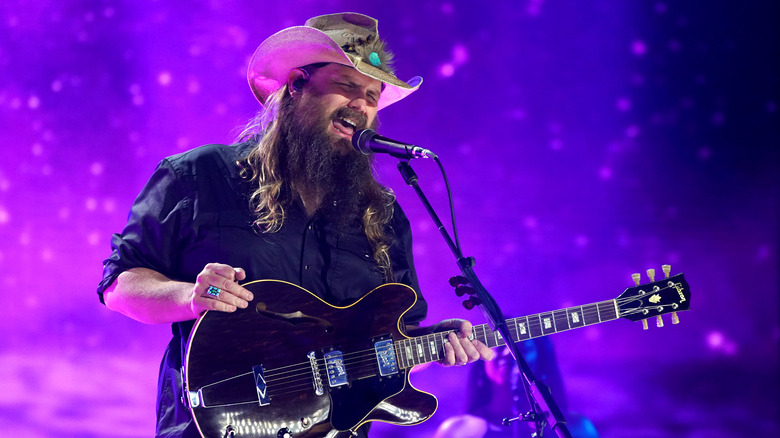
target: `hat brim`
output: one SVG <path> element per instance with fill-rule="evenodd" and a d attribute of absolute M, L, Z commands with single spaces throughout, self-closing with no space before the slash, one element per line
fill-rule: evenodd
<path fill-rule="evenodd" d="M 386 84 L 377 103 L 378 111 L 406 97 L 418 89 L 422 82 L 422 78 L 417 76 L 406 82 L 362 60 L 358 57 L 349 56 L 324 32 L 309 26 L 295 26 L 277 32 L 261 43 L 250 60 L 247 75 L 248 82 L 255 96 L 261 104 L 264 104 L 269 95 L 284 85 L 293 69 L 311 64 L 324 62 L 337 63 L 355 68 L 361 73 Z"/>

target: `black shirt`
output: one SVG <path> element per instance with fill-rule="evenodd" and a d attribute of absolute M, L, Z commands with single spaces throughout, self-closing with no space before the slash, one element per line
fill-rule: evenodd
<path fill-rule="evenodd" d="M 134 202 L 125 229 L 112 237 L 112 254 L 104 263 L 104 274 L 97 291 L 102 302 L 102 292 L 125 270 L 140 267 L 152 269 L 173 280 L 192 282 L 208 263 L 220 263 L 243 268 L 247 274 L 246 280 L 275 279 L 297 284 L 336 306 L 348 305 L 384 282 L 383 276 L 372 256 L 371 247 L 361 227 L 354 227 L 337 235 L 329 223 L 319 217 L 309 218 L 300 204 L 286 208 L 284 226 L 276 233 L 258 233 L 252 225 L 254 218 L 249 206 L 250 186 L 240 175 L 236 162 L 250 151 L 255 143 L 242 143 L 235 145 L 208 145 L 164 159 Z M 161 365 L 158 387 L 158 437 L 198 436 L 185 405 L 181 401 L 181 372 L 182 355 L 194 321 L 172 324 L 173 336 Z M 417 323 L 426 317 L 427 305 L 420 293 L 412 258 L 411 230 L 407 219 L 397 202 L 388 231 L 393 238 L 390 255 L 395 282 L 410 285 L 418 294 L 417 304 L 403 316 L 407 324 Z"/>

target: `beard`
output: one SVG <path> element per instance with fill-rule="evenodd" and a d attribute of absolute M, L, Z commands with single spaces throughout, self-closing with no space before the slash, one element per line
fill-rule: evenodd
<path fill-rule="evenodd" d="M 290 106 L 284 109 L 280 115 L 282 139 L 285 145 L 280 154 L 280 162 L 286 180 L 292 183 L 292 188 L 307 193 L 315 193 L 319 195 L 320 203 L 315 214 L 323 216 L 336 226 L 340 233 L 361 219 L 363 212 L 372 201 L 376 202 L 381 187 L 373 177 L 370 158 L 353 148 L 349 139 L 332 136 L 331 125 L 337 118 L 350 118 L 357 122 L 356 130 L 366 128 L 366 116 L 348 107 L 343 107 L 327 115 L 317 104 L 308 104 L 301 99 L 290 102 Z"/>

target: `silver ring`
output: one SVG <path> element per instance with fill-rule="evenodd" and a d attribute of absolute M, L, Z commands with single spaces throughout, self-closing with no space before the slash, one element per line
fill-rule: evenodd
<path fill-rule="evenodd" d="M 218 288 L 214 286 L 209 286 L 209 287 L 206 292 L 207 294 L 216 298 L 218 298 L 220 294 L 221 290 Z"/>

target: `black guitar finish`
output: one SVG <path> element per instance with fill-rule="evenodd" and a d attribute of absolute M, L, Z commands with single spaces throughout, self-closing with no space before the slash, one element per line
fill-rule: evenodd
<path fill-rule="evenodd" d="M 411 338 L 402 333 L 400 317 L 415 304 L 416 294 L 410 287 L 398 284 L 382 285 L 348 307 L 333 307 L 297 285 L 273 280 L 260 280 L 245 285 L 256 297 L 248 308 L 231 313 L 207 312 L 196 323 L 190 337 L 186 361 L 186 388 L 194 420 L 204 437 L 312 438 L 316 437 L 343 438 L 366 422 L 380 421 L 401 425 L 417 424 L 429 418 L 437 408 L 436 398 L 412 387 L 407 378 L 413 366 L 444 359 L 444 345 L 451 330 Z M 683 275 L 669 276 L 670 266 L 664 265 L 665 278 L 649 283 L 635 286 L 627 289 L 615 299 L 514 318 L 506 320 L 512 343 L 623 318 L 633 321 L 655 319 L 659 327 L 663 326 L 661 316 L 671 312 L 673 325 L 679 322 L 677 312 L 689 310 L 691 294 Z M 473 326 L 473 337 L 491 348 L 506 344 L 505 340 L 486 324 Z"/>
<path fill-rule="evenodd" d="M 295 437 L 340 436 L 368 421 L 381 421 L 405 425 L 417 424 L 429 418 L 437 408 L 436 398 L 412 387 L 408 380 L 409 367 L 381 378 L 373 341 L 383 337 L 394 341 L 407 338 L 399 328 L 400 317 L 417 301 L 414 291 L 405 285 L 389 284 L 377 288 L 350 306 L 341 308 L 332 306 L 300 287 L 280 281 L 262 280 L 244 284 L 256 297 L 249 307 L 232 313 L 208 312 L 197 321 L 190 338 L 186 361 L 186 386 L 194 419 L 204 437 L 223 437 L 228 426 L 233 429 L 235 437 L 275 438 L 286 432 Z M 330 387 L 323 356 L 333 350 L 341 351 L 348 384 Z M 252 367 L 261 366 L 267 387 L 267 404 L 261 406 Z M 318 376 L 324 392 L 318 396 L 315 385 Z M 316 364 L 318 372 L 313 372 L 312 361 Z"/>

